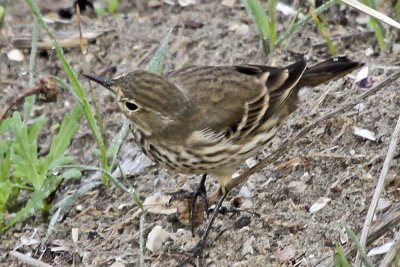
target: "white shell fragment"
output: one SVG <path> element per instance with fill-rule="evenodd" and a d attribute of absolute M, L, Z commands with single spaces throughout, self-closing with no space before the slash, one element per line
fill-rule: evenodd
<path fill-rule="evenodd" d="M 372 249 L 368 252 L 367 256 L 370 257 L 378 255 L 387 253 L 390 249 L 392 246 L 394 242 L 392 241 L 387 243 L 386 243 L 380 246 L 376 247 Z"/>
<path fill-rule="evenodd" d="M 187 6 L 196 4 L 196 1 L 194 0 L 178 0 L 178 4 L 183 7 L 186 7 Z"/>
<path fill-rule="evenodd" d="M 364 79 L 368 78 L 369 70 L 367 66 L 366 66 L 362 68 L 361 68 L 359 72 L 358 72 L 356 77 L 355 79 L 355 83 L 359 82 Z"/>
<path fill-rule="evenodd" d="M 228 29 L 230 31 L 232 31 L 239 35 L 246 35 L 249 31 L 249 26 L 243 23 L 234 23 L 230 25 Z"/>
<path fill-rule="evenodd" d="M 293 246 L 289 246 L 291 245 L 287 246 L 282 249 L 277 251 L 275 255 L 276 255 L 277 259 L 281 261 L 288 261 L 296 257 L 296 251 Z"/>
<path fill-rule="evenodd" d="M 296 14 L 296 10 L 290 6 L 280 2 L 278 2 L 276 6 L 276 10 L 280 12 L 284 15 L 286 16 L 290 15 L 294 15 Z"/>
<path fill-rule="evenodd" d="M 381 198 L 383 197 L 379 198 L 377 207 L 376 208 L 377 212 L 378 211 L 384 210 L 388 208 L 392 205 L 392 202 L 389 200 L 385 198 Z"/>
<path fill-rule="evenodd" d="M 7 53 L 7 55 L 8 59 L 12 61 L 15 61 L 20 62 L 24 60 L 24 56 L 21 50 L 17 49 L 13 49 L 11 50 Z"/>
<path fill-rule="evenodd" d="M 326 206 L 331 200 L 330 198 L 325 197 L 321 197 L 313 204 L 312 205 L 309 210 L 310 213 L 315 213 L 317 212 Z"/>
<path fill-rule="evenodd" d="M 125 264 L 121 263 L 123 262 L 118 261 L 114 262 L 114 263 L 109 266 L 111 267 L 125 267 Z"/>
<path fill-rule="evenodd" d="M 236 1 L 237 0 L 222 0 L 221 5 L 228 7 L 233 7 L 235 5 Z"/>
<path fill-rule="evenodd" d="M 244 185 L 240 188 L 239 195 L 242 196 L 244 198 L 250 198 L 252 195 L 250 189 L 245 185 Z"/>
<path fill-rule="evenodd" d="M 147 238 L 146 247 L 147 249 L 154 253 L 159 252 L 164 242 L 168 240 L 170 235 L 169 233 L 160 226 L 156 225 L 151 231 L 148 236 Z"/>
<path fill-rule="evenodd" d="M 353 134 L 360 137 L 373 141 L 376 141 L 377 137 L 376 139 L 375 133 L 366 129 L 364 129 L 357 127 L 353 127 Z"/>
<path fill-rule="evenodd" d="M 71 231 L 71 235 L 73 243 L 75 243 L 76 244 L 79 239 L 79 228 L 72 228 Z"/>
<path fill-rule="evenodd" d="M 242 258 L 243 257 L 247 255 L 252 255 L 254 254 L 254 250 L 252 245 L 255 240 L 255 238 L 256 237 L 252 236 L 246 240 L 243 244 L 241 254 Z"/>

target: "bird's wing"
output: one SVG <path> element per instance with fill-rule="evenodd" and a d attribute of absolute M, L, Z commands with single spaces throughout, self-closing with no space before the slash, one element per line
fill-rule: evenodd
<path fill-rule="evenodd" d="M 181 115 L 190 129 L 186 132 L 202 132 L 210 139 L 224 136 L 233 138 L 251 133 L 265 117 L 276 111 L 285 101 L 303 73 L 306 66 L 304 60 L 284 68 L 276 68 L 264 66 L 251 65 L 204 67 L 191 67 L 166 74 L 169 81 L 176 85 L 188 98 L 188 111 Z"/>

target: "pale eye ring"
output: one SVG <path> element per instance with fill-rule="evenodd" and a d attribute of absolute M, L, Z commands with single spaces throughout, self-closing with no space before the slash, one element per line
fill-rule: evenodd
<path fill-rule="evenodd" d="M 133 112 L 138 110 L 139 109 L 138 105 L 134 102 L 130 101 L 126 101 L 125 104 L 125 106 L 128 110 Z"/>

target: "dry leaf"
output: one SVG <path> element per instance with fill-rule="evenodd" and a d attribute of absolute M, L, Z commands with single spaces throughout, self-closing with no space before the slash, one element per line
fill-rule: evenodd
<path fill-rule="evenodd" d="M 144 209 L 151 213 L 167 215 L 176 213 L 178 208 L 174 207 L 170 207 L 169 205 L 171 198 L 171 196 L 164 195 L 160 195 L 158 193 L 148 197 L 144 200 L 143 205 Z"/>

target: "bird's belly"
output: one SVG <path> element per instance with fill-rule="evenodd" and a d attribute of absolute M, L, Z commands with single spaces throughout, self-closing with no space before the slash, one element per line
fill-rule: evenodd
<path fill-rule="evenodd" d="M 192 147 L 179 146 L 170 144 L 161 144 L 155 141 L 151 142 L 147 140 L 141 142 L 140 144 L 144 153 L 152 160 L 163 167 L 180 173 L 191 174 L 213 173 L 222 168 L 225 169 L 232 169 L 232 173 L 247 159 L 253 156 L 262 149 L 265 144 L 275 135 L 275 131 L 271 131 L 264 133 L 259 133 L 245 141 L 243 139 L 240 144 L 232 144 L 216 148 L 198 147 L 195 149 Z"/>

